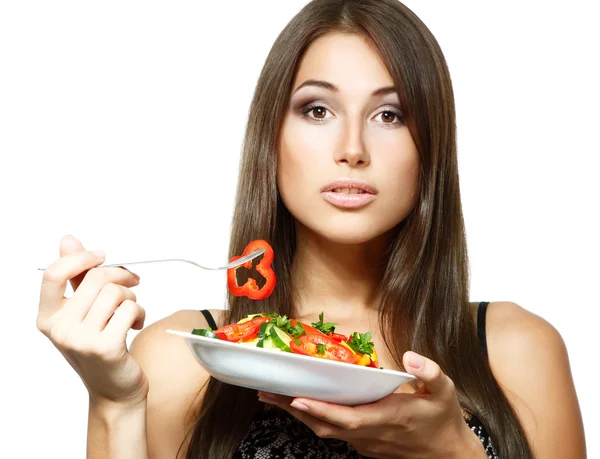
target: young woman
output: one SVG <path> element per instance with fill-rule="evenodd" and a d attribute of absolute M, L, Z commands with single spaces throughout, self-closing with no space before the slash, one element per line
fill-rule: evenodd
<path fill-rule="evenodd" d="M 265 238 L 274 247 L 277 284 L 274 294 L 260 302 L 230 295 L 228 310 L 180 311 L 141 330 L 128 352 L 125 340 L 129 328 L 141 329 L 145 316 L 131 288 L 138 284 L 137 275 L 120 268 L 98 268 L 104 256 L 86 251 L 76 238 L 65 236 L 60 244 L 60 258 L 45 271 L 37 324 L 81 376 L 90 393 L 88 441 L 88 458 L 334 458 L 366 456 L 380 458 L 585 458 L 582 422 L 564 343 L 557 331 L 541 318 L 510 302 L 469 303 L 468 265 L 457 168 L 454 101 L 449 73 L 441 50 L 428 28 L 407 8 L 395 0 L 315 0 L 306 5 L 279 35 L 264 65 L 251 106 L 243 152 L 229 254 L 238 255 L 249 241 Z M 397 392 L 372 404 L 348 407 L 300 398 L 294 400 L 221 383 L 207 375 L 180 338 L 164 333 L 167 328 L 185 330 L 220 326 L 262 311 L 273 311 L 311 323 L 324 311 L 326 320 L 338 323 L 337 332 L 372 331 L 382 367 L 414 373 L 421 384 L 402 386 Z M 75 291 L 70 300 L 63 297 L 68 280 Z"/>

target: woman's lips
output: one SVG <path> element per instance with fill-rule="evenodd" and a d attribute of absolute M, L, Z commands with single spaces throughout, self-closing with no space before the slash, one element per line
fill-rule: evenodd
<path fill-rule="evenodd" d="M 362 193 L 348 193 L 344 191 L 339 192 L 333 191 L 328 191 L 320 193 L 326 201 L 338 207 L 345 208 L 359 208 L 364 206 L 374 200 L 376 196 L 373 194 L 364 192 Z"/>

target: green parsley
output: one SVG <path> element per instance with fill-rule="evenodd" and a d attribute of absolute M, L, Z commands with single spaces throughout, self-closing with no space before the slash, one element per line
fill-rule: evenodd
<path fill-rule="evenodd" d="M 354 332 L 349 339 L 347 344 L 356 352 L 361 354 L 365 354 L 372 355 L 374 346 L 374 342 L 371 342 L 371 332 L 363 333 Z"/>
<path fill-rule="evenodd" d="M 331 323 L 327 322 L 327 323 L 323 321 L 324 313 L 323 315 L 323 311 L 319 316 L 319 322 L 312 323 L 311 325 L 318 330 L 325 334 L 327 334 L 334 333 L 335 329 L 335 325 L 339 325 L 336 323 Z"/>
<path fill-rule="evenodd" d="M 317 355 L 322 355 L 325 353 L 326 349 L 326 345 L 324 344 L 317 344 L 317 352 L 316 350 Z"/>
<path fill-rule="evenodd" d="M 298 345 L 300 342 L 296 339 L 300 336 L 304 335 L 305 331 L 300 322 L 296 322 L 296 326 L 293 326 L 290 320 L 285 316 L 280 316 L 276 318 L 275 325 L 290 335 Z"/>

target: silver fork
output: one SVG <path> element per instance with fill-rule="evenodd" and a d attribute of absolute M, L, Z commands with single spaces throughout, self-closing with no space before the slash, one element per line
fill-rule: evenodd
<path fill-rule="evenodd" d="M 122 263 L 107 264 L 100 265 L 97 267 L 123 267 L 127 265 L 150 263 L 175 261 L 188 263 L 206 270 L 219 270 L 235 268 L 265 253 L 265 249 L 258 249 L 226 265 L 219 267 L 207 267 L 193 261 L 185 259 L 180 259 L 176 258 L 172 259 L 163 259 L 142 261 L 138 261 Z M 38 268 L 38 271 L 45 271 L 45 268 Z"/>

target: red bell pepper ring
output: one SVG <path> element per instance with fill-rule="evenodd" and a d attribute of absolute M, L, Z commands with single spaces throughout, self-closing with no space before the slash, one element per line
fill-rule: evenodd
<path fill-rule="evenodd" d="M 270 317 L 257 317 L 241 324 L 231 324 L 221 327 L 214 332 L 215 335 L 224 340 L 232 342 L 249 341 L 257 337 L 261 323 L 270 322 Z"/>
<path fill-rule="evenodd" d="M 258 249 L 264 249 L 266 250 L 256 269 L 266 280 L 265 286 L 259 288 L 255 279 L 249 278 L 244 285 L 240 286 L 237 283 L 236 272 L 236 268 L 227 269 L 227 275 L 228 287 L 231 293 L 235 296 L 245 296 L 255 300 L 261 300 L 266 298 L 273 292 L 276 282 L 276 277 L 271 265 L 274 258 L 274 253 L 272 248 L 265 240 L 255 240 L 247 245 L 242 255 L 232 257 L 230 262 L 234 261 Z M 241 266 L 250 269 L 253 261 L 249 261 Z"/>
<path fill-rule="evenodd" d="M 316 357 L 353 364 L 355 359 L 354 354 L 347 348 L 339 344 L 327 336 L 319 332 L 321 334 L 307 334 L 299 337 L 300 344 L 298 344 L 294 341 L 289 342 L 290 350 L 294 353 Z M 323 354 L 318 354 L 318 345 L 324 345 L 325 347 Z"/>

